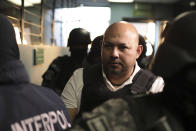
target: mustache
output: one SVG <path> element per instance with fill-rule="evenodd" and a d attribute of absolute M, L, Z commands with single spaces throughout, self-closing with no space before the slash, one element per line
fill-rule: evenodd
<path fill-rule="evenodd" d="M 110 60 L 106 63 L 111 64 L 118 64 L 122 65 L 122 62 L 118 60 Z"/>

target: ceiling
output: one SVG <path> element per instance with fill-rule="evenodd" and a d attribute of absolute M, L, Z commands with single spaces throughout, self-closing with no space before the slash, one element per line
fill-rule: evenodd
<path fill-rule="evenodd" d="M 178 0 L 135 0 L 135 2 L 139 2 L 152 3 L 174 3 L 180 1 Z"/>
<path fill-rule="evenodd" d="M 70 7 L 83 6 L 81 5 L 86 6 L 99 6 L 103 7 L 106 6 L 110 6 L 110 4 L 107 0 L 56 0 L 56 6 L 57 8 L 62 7 L 61 2 L 62 1 L 63 1 L 64 8 L 65 6 Z M 171 4 L 179 1 L 183 1 L 181 0 L 134 0 L 135 3 L 149 3 L 156 4 L 154 3 L 161 4 Z M 53 2 L 49 2 L 52 0 L 46 0 L 44 1 L 50 1 L 48 2 L 46 3 L 51 3 Z"/>
<path fill-rule="evenodd" d="M 105 5 L 106 6 L 110 4 L 107 0 L 74 0 L 79 4 L 81 4 L 89 6 L 90 5 L 98 5 L 96 6 Z M 171 3 L 169 4 L 174 3 L 179 1 L 181 0 L 134 0 L 134 2 L 147 3 L 155 3 L 164 4 L 168 4 Z"/>
<path fill-rule="evenodd" d="M 76 7 L 81 6 L 95 6 L 102 7 L 107 6 L 105 7 L 110 7 L 110 5 L 111 3 L 106 0 L 55 0 L 56 2 L 55 7 L 58 8 Z M 191 1 L 192 3 L 193 1 L 196 6 L 196 0 L 134 0 L 134 3 L 138 3 L 155 4 L 175 4 L 175 3 L 183 5 L 190 5 Z M 49 2 L 52 6 L 54 0 L 44 0 L 45 2 L 45 3 L 49 4 Z"/>

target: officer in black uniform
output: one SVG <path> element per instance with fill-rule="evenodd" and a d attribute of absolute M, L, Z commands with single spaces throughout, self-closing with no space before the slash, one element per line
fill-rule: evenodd
<path fill-rule="evenodd" d="M 74 28 L 70 33 L 68 41 L 68 46 L 70 50 L 71 54 L 71 56 L 64 55 L 64 56 L 57 57 L 50 65 L 46 72 L 44 73 L 42 77 L 43 77 L 42 86 L 47 87 L 52 89 L 59 95 L 61 95 L 61 93 L 63 90 L 65 85 L 69 79 L 75 69 L 82 67 L 83 62 L 87 55 L 88 45 L 89 44 L 91 43 L 90 33 L 86 30 L 82 28 Z"/>
<path fill-rule="evenodd" d="M 100 35 L 93 39 L 92 44 L 90 51 L 87 56 L 84 62 L 83 61 L 83 66 L 86 67 L 91 66 L 96 64 L 100 64 L 101 62 L 101 46 L 103 39 L 103 35 Z"/>
<path fill-rule="evenodd" d="M 133 97 L 129 96 L 122 99 L 116 99 L 110 100 L 105 103 L 92 111 L 88 113 L 83 113 L 81 118 L 76 121 L 72 129 L 76 129 L 80 130 L 82 129 L 94 131 L 94 130 L 99 131 L 105 130 L 110 131 L 116 130 L 133 131 L 192 131 L 196 130 L 196 97 L 195 95 L 196 91 L 195 86 L 196 88 L 196 52 L 195 54 L 196 46 L 195 42 L 196 40 L 196 11 L 188 11 L 190 12 L 185 12 L 176 17 L 173 21 L 170 22 L 170 27 L 168 28 L 164 43 L 160 47 L 157 52 L 153 66 L 153 72 L 157 75 L 161 75 L 165 80 L 165 84 L 166 84 L 162 93 L 155 94 L 142 97 L 138 96 Z"/>
<path fill-rule="evenodd" d="M 48 130 L 55 131 L 62 131 L 71 126 L 69 117 L 66 110 L 65 106 L 59 96 L 50 89 L 43 88 L 30 83 L 27 73 L 23 64 L 19 59 L 19 50 L 16 41 L 14 29 L 10 22 L 2 15 L 0 15 L 0 131 L 36 131 L 41 130 L 50 131 Z"/>

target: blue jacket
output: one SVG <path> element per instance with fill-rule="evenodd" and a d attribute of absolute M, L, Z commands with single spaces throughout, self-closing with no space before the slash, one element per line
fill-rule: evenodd
<path fill-rule="evenodd" d="M 58 95 L 51 90 L 47 88 L 40 87 L 30 83 L 27 73 L 25 70 L 24 66 L 20 60 L 14 60 L 0 65 L 0 131 L 30 131 L 34 130 L 39 131 L 62 131 L 67 128 L 71 126 L 69 117 L 65 106 Z"/>

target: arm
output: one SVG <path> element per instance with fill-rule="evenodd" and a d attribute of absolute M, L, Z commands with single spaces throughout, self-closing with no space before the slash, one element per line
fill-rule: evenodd
<path fill-rule="evenodd" d="M 73 121 L 79 110 L 80 104 L 81 96 L 83 85 L 83 69 L 81 68 L 79 69 L 77 69 L 73 74 L 65 86 L 65 87 L 61 95 L 61 97 L 68 110 L 68 112 L 72 121 Z"/>
<path fill-rule="evenodd" d="M 78 108 L 68 108 L 67 107 L 68 111 L 71 121 L 73 121 L 76 116 L 78 113 Z"/>

